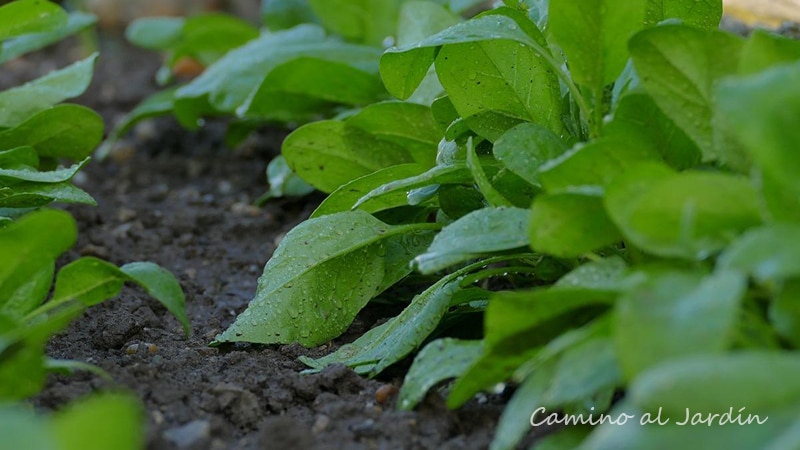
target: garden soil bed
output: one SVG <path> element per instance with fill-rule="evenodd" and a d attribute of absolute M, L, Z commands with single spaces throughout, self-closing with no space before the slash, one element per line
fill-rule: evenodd
<path fill-rule="evenodd" d="M 217 333 L 226 328 L 254 295 L 258 276 L 283 234 L 309 215 L 321 197 L 275 201 L 260 209 L 250 205 L 266 188 L 264 170 L 271 157 L 278 153 L 285 131 L 264 129 L 235 150 L 223 145 L 224 124 L 212 123 L 196 133 L 185 132 L 168 117 L 139 126 L 107 161 L 91 163 L 75 182 L 96 198 L 98 207 L 68 206 L 79 223 L 79 241 L 62 264 L 81 256 L 97 256 L 118 264 L 136 261 L 154 261 L 177 275 L 184 289 L 193 333 L 186 339 L 179 324 L 163 307 L 137 288 L 126 288 L 117 299 L 92 308 L 49 344 L 50 356 L 93 363 L 110 373 L 113 382 L 88 373 L 54 375 L 33 403 L 43 411 L 55 410 L 94 391 L 116 389 L 133 392 L 142 402 L 147 424 L 147 448 L 158 449 L 486 449 L 502 409 L 502 399 L 483 397 L 454 412 L 447 411 L 439 393 L 432 393 L 415 412 L 395 411 L 393 397 L 381 404 L 375 394 L 384 384 L 399 385 L 408 361 L 378 380 L 365 380 L 343 366 L 333 366 L 316 375 L 301 375 L 304 366 L 295 359 L 301 355 L 322 356 L 367 330 L 387 314 L 378 307 L 368 307 L 343 337 L 324 347 L 309 350 L 296 345 L 276 346 L 240 345 L 212 348 L 207 345 Z M 157 56 L 133 50 L 117 39 L 103 39 L 96 77 L 88 95 L 78 100 L 100 111 L 109 124 L 117 120 L 154 87 L 151 80 L 158 65 Z M 0 81 L 6 88 L 77 58 L 74 40 L 34 58 L 10 63 Z"/>

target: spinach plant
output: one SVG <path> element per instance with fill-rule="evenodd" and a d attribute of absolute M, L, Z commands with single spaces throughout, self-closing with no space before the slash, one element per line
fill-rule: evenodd
<path fill-rule="evenodd" d="M 449 379 L 447 404 L 454 408 L 503 382 L 517 386 L 499 425 L 492 449 L 514 448 L 541 408 L 586 419 L 547 437 L 534 448 L 621 449 L 689 447 L 700 438 L 710 448 L 796 448 L 799 395 L 798 312 L 800 168 L 792 150 L 800 139 L 795 122 L 800 113 L 800 43 L 758 30 L 746 39 L 719 30 L 721 0 L 511 0 L 466 20 L 458 14 L 464 1 L 305 1 L 265 2 L 270 30 L 212 64 L 203 75 L 173 92 L 170 110 L 181 116 L 179 103 L 195 106 L 192 120 L 205 113 L 235 113 L 239 119 L 305 121 L 334 103 L 350 108 L 333 117 L 299 126 L 283 143 L 285 166 L 316 189 L 330 194 L 308 220 L 289 232 L 263 270 L 254 300 L 215 343 L 235 342 L 323 344 L 341 334 L 365 305 L 376 299 L 407 302 L 403 312 L 328 356 L 302 359 L 313 371 L 338 362 L 372 377 L 419 349 L 397 404 L 412 409 L 428 390 Z M 770 420 L 739 426 L 751 413 Z M 474 319 L 482 320 L 482 339 L 475 340 Z M 631 416 L 624 425 L 599 419 Z M 322 60 L 334 67 L 318 72 Z"/>
<path fill-rule="evenodd" d="M 50 359 L 43 353 L 47 341 L 87 308 L 117 295 L 125 282 L 133 282 L 141 286 L 177 317 L 188 334 L 189 326 L 181 287 L 171 274 L 153 263 L 139 262 L 118 267 L 96 258 L 81 258 L 62 267 L 56 275 L 56 259 L 76 242 L 77 234 L 76 224 L 67 212 L 39 208 L 53 202 L 94 204 L 94 199 L 69 181 L 89 160 L 89 155 L 101 140 L 103 131 L 102 120 L 97 113 L 83 106 L 59 103 L 82 93 L 89 86 L 96 55 L 27 83 L 0 93 L 0 418 L 0 431 L 5 446 L 22 449 L 76 449 L 141 448 L 140 414 L 137 402 L 125 394 L 92 398 L 50 418 L 37 417 L 13 403 L 35 395 L 44 385 L 46 374 L 53 371 L 92 370 L 104 375 L 100 369 L 84 363 Z M 45 46 L 94 24 L 94 17 L 78 13 L 68 14 L 56 4 L 39 0 L 20 0 L 0 7 L 0 58 L 6 60 Z M 65 159 L 75 163 L 68 167 L 58 166 Z"/>

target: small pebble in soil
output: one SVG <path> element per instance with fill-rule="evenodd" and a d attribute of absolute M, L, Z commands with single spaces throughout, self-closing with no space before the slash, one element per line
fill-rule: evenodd
<path fill-rule="evenodd" d="M 382 405 L 386 403 L 397 394 L 398 388 L 391 384 L 384 384 L 376 390 L 375 395 L 375 399 L 378 403 Z"/>
<path fill-rule="evenodd" d="M 322 414 L 317 416 L 314 423 L 312 427 L 312 431 L 314 434 L 318 434 L 328 429 L 328 428 L 332 420 L 326 415 Z"/>
<path fill-rule="evenodd" d="M 173 443 L 179 448 L 195 447 L 200 443 L 206 441 L 210 438 L 211 426 L 210 422 L 206 420 L 195 420 L 182 426 L 166 430 L 163 434 L 164 439 Z"/>
<path fill-rule="evenodd" d="M 375 421 L 372 419 L 368 419 L 356 424 L 349 427 L 352 432 L 358 436 L 363 437 L 370 437 L 375 436 L 379 434 L 379 432 L 375 426 Z"/>

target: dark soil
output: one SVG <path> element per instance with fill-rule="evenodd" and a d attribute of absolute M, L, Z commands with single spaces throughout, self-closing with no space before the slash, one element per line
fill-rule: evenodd
<path fill-rule="evenodd" d="M 209 341 L 232 322 L 253 296 L 260 271 L 284 234 L 309 215 L 321 197 L 275 201 L 260 209 L 250 203 L 267 189 L 263 171 L 271 157 L 278 153 L 285 130 L 263 129 L 235 151 L 223 146 L 224 124 L 212 123 L 195 134 L 184 131 L 170 119 L 159 119 L 139 126 L 107 161 L 92 163 L 75 182 L 96 198 L 98 207 L 78 206 L 66 208 L 78 219 L 79 242 L 61 264 L 89 254 L 120 264 L 135 261 L 154 261 L 176 274 L 185 290 L 193 334 L 186 339 L 179 324 L 165 309 L 139 289 L 126 288 L 120 297 L 92 308 L 49 344 L 49 356 L 94 363 L 112 375 L 113 383 L 87 373 L 54 376 L 33 403 L 44 411 L 57 409 L 94 391 L 112 389 L 130 390 L 141 399 L 147 421 L 148 449 L 486 449 L 503 405 L 485 398 L 454 412 L 446 410 L 441 395 L 433 392 L 415 412 L 396 412 L 393 397 L 383 404 L 376 400 L 375 391 L 387 384 L 400 385 L 402 369 L 382 380 L 365 380 L 343 366 L 333 366 L 316 375 L 300 375 L 305 366 L 295 360 L 300 355 L 322 356 L 367 330 L 382 317 L 379 307 L 367 307 L 344 337 L 324 347 L 309 350 L 296 345 L 207 347 Z M 103 39 L 96 79 L 88 94 L 79 100 L 100 111 L 111 124 L 154 88 L 151 80 L 159 61 L 153 54 L 134 51 L 116 39 Z M 63 45 L 31 59 L 11 62 L 0 79 L 3 86 L 24 81 L 53 68 L 55 61 L 74 60 L 79 52 L 73 46 Z"/>

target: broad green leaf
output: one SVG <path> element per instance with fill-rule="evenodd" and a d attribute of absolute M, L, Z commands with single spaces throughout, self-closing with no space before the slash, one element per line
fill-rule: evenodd
<path fill-rule="evenodd" d="M 288 29 L 301 24 L 308 23 L 317 23 L 318 21 L 313 11 L 310 7 L 308 0 L 270 0 L 263 1 L 261 11 L 263 19 L 264 25 L 273 31 Z"/>
<path fill-rule="evenodd" d="M 661 110 L 691 138 L 702 151 L 704 160 L 721 159 L 725 161 L 727 156 L 725 148 L 716 148 L 712 123 L 713 83 L 726 76 L 737 73 L 743 40 L 733 35 L 719 31 L 707 31 L 683 25 L 669 24 L 641 31 L 632 38 L 629 44 L 631 55 L 642 84 Z"/>
<path fill-rule="evenodd" d="M 665 418 L 671 416 L 683 418 L 687 407 L 694 413 L 723 413 L 734 407 L 734 413 L 741 407 L 746 407 L 746 413 L 763 414 L 770 410 L 792 407 L 796 410 L 800 396 L 800 380 L 795 376 L 800 370 L 800 359 L 796 354 L 785 352 L 740 352 L 736 354 L 695 357 L 678 360 L 656 367 L 640 376 L 630 386 L 629 397 L 633 403 L 645 411 L 656 412 L 662 407 Z"/>
<path fill-rule="evenodd" d="M 718 268 L 725 270 L 729 269 L 742 271 L 762 283 L 778 283 L 786 279 L 800 276 L 800 226 L 793 224 L 774 224 L 749 231 L 731 243 L 719 258 L 717 264 Z"/>
<path fill-rule="evenodd" d="M 568 149 L 567 143 L 549 129 L 541 125 L 533 123 L 524 123 L 510 129 L 499 139 L 495 143 L 493 149 L 494 156 L 504 164 L 508 169 L 533 185 L 540 185 L 540 167 L 545 163 L 565 153 Z"/>
<path fill-rule="evenodd" d="M 370 192 L 388 183 L 420 175 L 426 171 L 426 167 L 418 164 L 400 164 L 385 168 L 361 177 L 341 186 L 329 195 L 312 214 L 312 218 L 351 210 L 359 199 Z M 407 196 L 405 190 L 398 190 L 359 205 L 358 209 L 368 212 L 373 213 L 389 209 L 408 205 Z"/>
<path fill-rule="evenodd" d="M 473 43 L 477 47 L 478 42 L 501 39 L 512 41 L 544 51 L 543 40 L 536 41 L 523 31 L 515 20 L 505 15 L 483 15 L 464 22 L 457 24 L 419 42 L 389 49 L 382 56 L 380 62 L 380 70 L 383 81 L 389 93 L 400 99 L 407 99 L 414 93 L 422 80 L 426 77 L 429 68 L 436 58 L 438 50 L 442 45 Z"/>
<path fill-rule="evenodd" d="M 755 190 L 745 178 L 722 173 L 697 171 L 674 174 L 664 166 L 645 164 L 631 169 L 618 177 L 606 191 L 605 205 L 611 218 L 631 243 L 649 252 L 662 256 L 692 259 L 704 259 L 723 248 L 741 232 L 761 223 L 759 204 Z"/>
<path fill-rule="evenodd" d="M 259 36 L 258 30 L 247 22 L 243 20 L 226 14 L 218 13 L 214 14 L 205 14 L 187 18 L 182 28 L 180 39 L 175 43 L 171 59 L 173 64 L 182 58 L 187 56 L 196 60 L 202 65 L 207 66 L 218 60 L 228 52 Z M 165 41 L 170 41 L 169 30 L 166 30 L 167 34 Z"/>
<path fill-rule="evenodd" d="M 476 41 L 464 38 L 462 42 L 448 43 L 442 46 L 435 59 L 436 72 L 451 101 L 458 112 L 476 133 L 493 140 L 500 136 L 504 131 L 522 121 L 537 123 L 559 134 L 563 133 L 561 94 L 557 77 L 549 61 L 542 57 L 536 49 L 513 40 L 494 38 Z M 544 47 L 544 37 L 530 22 L 534 41 Z M 498 22 L 502 15 L 487 16 Z M 523 27 L 512 20 L 508 26 Z"/>
<path fill-rule="evenodd" d="M 723 11 L 723 0 L 648 0 L 646 14 L 645 25 L 649 27 L 654 26 L 667 19 L 680 19 L 683 23 L 708 30 L 714 30 L 718 28 Z"/>
<path fill-rule="evenodd" d="M 131 280 L 142 287 L 154 298 L 163 304 L 182 324 L 187 335 L 191 331 L 186 313 L 184 294 L 179 284 L 172 274 L 152 263 L 146 262 L 130 263 L 119 268 L 108 262 L 91 257 L 84 257 L 64 266 L 58 273 L 51 302 L 62 303 L 75 299 L 86 306 L 92 306 L 118 295 L 124 283 Z"/>
<path fill-rule="evenodd" d="M 268 164 L 266 172 L 268 182 L 270 187 L 269 191 L 256 201 L 257 204 L 261 204 L 272 198 L 280 198 L 285 196 L 292 197 L 301 197 L 314 191 L 314 188 L 304 181 L 292 171 L 285 159 L 282 155 L 278 155 Z"/>
<path fill-rule="evenodd" d="M 319 345 L 341 334 L 349 325 L 355 316 L 386 284 L 385 277 L 387 273 L 396 273 L 396 268 L 387 267 L 385 251 L 386 239 L 420 232 L 431 227 L 424 225 L 390 227 L 364 211 L 352 211 L 324 216 L 303 222 L 287 234 L 265 267 L 254 298 L 248 307 L 225 332 L 216 337 L 215 343 L 242 341 L 262 343 L 297 342 L 307 346 Z M 402 261 L 408 274 L 408 261 Z"/>
<path fill-rule="evenodd" d="M 541 348 L 569 329 L 581 325 L 583 316 L 574 314 L 584 311 L 594 311 L 604 308 L 611 303 L 617 294 L 604 289 L 558 288 L 527 291 L 503 292 L 493 295 L 487 309 L 485 319 L 485 342 L 483 356 L 455 383 L 447 402 L 449 407 L 454 408 L 463 404 L 478 392 L 496 383 L 506 381 L 520 366 L 541 354 Z M 558 353 L 554 348 L 550 353 Z"/>
<path fill-rule="evenodd" d="M 312 9 L 321 22 L 326 28 L 351 40 L 375 46 L 381 46 L 387 37 L 395 36 L 400 5 L 404 0 L 308 0 Z"/>
<path fill-rule="evenodd" d="M 539 168 L 539 176 L 542 185 L 548 193 L 571 192 L 601 192 L 618 176 L 636 164 L 647 161 L 660 161 L 661 157 L 652 146 L 620 137 L 602 137 L 585 144 L 579 144 L 556 158 L 550 160 Z"/>
<path fill-rule="evenodd" d="M 796 175 L 800 169 L 800 162 L 795 156 L 796 142 L 800 141 L 800 128 L 796 126 L 795 118 L 800 111 L 800 61 L 792 64 L 779 66 L 745 78 L 734 78 L 721 82 L 716 92 L 717 108 L 725 123 L 746 147 L 755 162 L 762 171 L 762 189 L 770 213 L 777 220 L 800 221 L 800 184 Z"/>
<path fill-rule="evenodd" d="M 23 34 L 53 31 L 67 22 L 68 17 L 65 11 L 55 3 L 39 0 L 24 0 L 11 2 L 0 7 L 0 42 Z"/>
<path fill-rule="evenodd" d="M 704 278 L 701 273 L 675 271 L 650 275 L 647 280 L 619 299 L 616 309 L 615 340 L 617 352 L 626 377 L 630 380 L 647 369 L 670 359 L 693 355 L 709 355 L 721 353 L 729 348 L 733 338 L 741 301 L 747 286 L 745 277 L 736 272 L 724 271 Z"/>
<path fill-rule="evenodd" d="M 4 405 L 0 410 L 0 433 L 3 437 L 3 446 L 8 449 L 23 450 L 61 450 L 45 419 L 36 415 L 31 408 L 20 405 Z"/>
<path fill-rule="evenodd" d="M 797 62 L 800 58 L 800 43 L 798 40 L 783 36 L 763 30 L 755 29 L 746 41 L 742 50 L 739 69 L 739 73 L 745 75 L 752 75 L 780 64 Z"/>
<path fill-rule="evenodd" d="M 68 181 L 55 183 L 24 182 L 16 183 L 9 187 L 0 187 L 0 208 L 24 208 L 44 206 L 53 202 L 74 203 L 96 205 L 95 200 L 87 193 L 81 189 L 73 185 Z"/>
<path fill-rule="evenodd" d="M 620 75 L 628 59 L 627 43 L 630 37 L 644 26 L 645 12 L 648 4 L 648 0 L 549 0 L 549 24 L 550 30 L 567 58 L 571 75 L 576 82 L 595 91 L 612 82 Z"/>
<path fill-rule="evenodd" d="M 396 144 L 408 150 L 415 162 L 432 166 L 435 162 L 437 147 L 442 135 L 434 119 L 430 108 L 422 105 L 395 101 L 376 103 L 368 106 L 346 120 L 347 125 L 353 126 L 369 133 L 381 140 Z"/>
<path fill-rule="evenodd" d="M 172 48 L 179 42 L 186 20 L 185 18 L 171 17 L 143 17 L 135 20 L 125 29 L 125 36 L 127 40 L 137 46 L 153 50 L 166 50 Z"/>
<path fill-rule="evenodd" d="M 628 272 L 628 268 L 625 262 L 621 257 L 614 256 L 597 261 L 588 262 L 579 266 L 562 277 L 553 286 L 557 288 L 577 288 L 594 289 L 604 291 L 615 291 L 622 290 L 625 285 L 625 276 Z"/>
<path fill-rule="evenodd" d="M 670 119 L 661 111 L 650 96 L 641 91 L 637 90 L 629 92 L 622 97 L 610 123 L 606 124 L 603 129 L 604 134 L 610 138 L 625 140 L 631 146 L 649 147 L 655 149 L 668 164 L 675 169 L 682 170 L 696 166 L 701 161 L 701 152 L 695 143 Z"/>
<path fill-rule="evenodd" d="M 336 352 L 316 360 L 302 356 L 299 360 L 315 369 L 320 370 L 330 364 L 341 363 L 353 368 L 357 373 L 374 376 L 401 359 L 420 346 L 435 329 L 446 312 L 455 293 L 461 289 L 460 284 L 467 272 L 476 267 L 467 267 L 444 277 L 413 299 L 409 305 L 397 316 L 367 333 L 352 343 L 340 347 Z"/>
<path fill-rule="evenodd" d="M 43 264 L 38 272 L 31 273 L 30 276 L 12 289 L 2 289 L 2 294 L 6 296 L 0 303 L 0 315 L 16 320 L 20 320 L 26 315 L 37 307 L 42 304 L 50 291 L 52 285 L 54 273 L 54 263 Z"/>
<path fill-rule="evenodd" d="M 422 349 L 415 358 L 413 363 L 405 377 L 397 402 L 399 410 L 411 410 L 422 400 L 430 389 L 442 381 L 460 376 L 474 361 L 480 354 L 482 341 L 465 341 L 449 338 L 432 341 Z"/>
<path fill-rule="evenodd" d="M 84 92 L 88 87 L 92 77 L 94 62 L 97 57 L 97 53 L 89 57 L 62 69 L 54 71 L 40 78 L 20 86 L 0 92 L 0 127 L 6 128 L 15 127 L 35 114 L 64 100 L 78 96 Z"/>
<path fill-rule="evenodd" d="M 13 181 L 26 181 L 42 183 L 60 183 L 70 180 L 81 168 L 87 164 L 90 158 L 87 158 L 69 167 L 46 172 L 41 172 L 29 169 L 0 169 L 0 184 L 4 184 Z"/>
<path fill-rule="evenodd" d="M 94 25 L 97 21 L 96 15 L 76 11 L 69 14 L 66 24 L 51 31 L 42 32 L 23 35 L 3 42 L 0 54 L 0 63 L 16 58 L 22 55 L 45 47 L 59 41 L 68 36 L 84 30 Z"/>
<path fill-rule="evenodd" d="M 590 195 L 566 193 L 539 195 L 532 205 L 529 231 L 530 245 L 534 250 L 564 258 L 581 256 L 586 253 L 614 243 L 620 240 L 619 231 L 609 218 L 603 206 L 602 198 Z"/>
<path fill-rule="evenodd" d="M 20 147 L 0 151 L 0 168 L 18 168 L 21 166 L 25 166 L 33 168 L 39 168 L 39 158 L 35 149 L 28 146 L 22 146 Z"/>
<path fill-rule="evenodd" d="M 54 158 L 67 158 L 73 160 L 81 160 L 89 156 L 102 139 L 103 135 L 103 121 L 99 114 L 86 107 L 75 105 L 66 104 L 55 106 L 37 113 L 15 127 L 0 132 L 0 148 L 9 148 L 24 145 L 33 146 L 41 157 Z"/>
<path fill-rule="evenodd" d="M 369 133 L 340 121 L 331 120 L 311 123 L 296 130 L 283 141 L 282 152 L 292 170 L 314 187 L 324 192 L 332 192 L 346 183 L 384 168 L 399 164 L 413 162 L 407 150 L 395 144 L 380 140 Z"/>
<path fill-rule="evenodd" d="M 454 185 L 443 185 L 438 188 L 437 193 L 439 207 L 444 214 L 455 220 L 459 219 L 472 212 L 487 207 L 482 195 L 472 187 L 468 186 Z"/>
<path fill-rule="evenodd" d="M 54 415 L 52 419 L 52 430 L 61 450 L 104 450 L 112 448 L 120 450 L 138 450 L 144 446 L 144 436 L 142 428 L 143 418 L 139 401 L 130 395 L 108 394 L 89 398 L 71 406 L 64 410 Z"/>
<path fill-rule="evenodd" d="M 528 246 L 527 232 L 530 213 L 526 210 L 512 207 L 510 208 L 487 208 L 475 211 L 463 217 L 447 226 L 434 238 L 433 242 L 426 252 L 414 258 L 412 263 L 417 270 L 425 274 L 433 273 L 459 263 L 474 259 L 486 254 L 520 248 Z"/>
<path fill-rule="evenodd" d="M 128 280 L 135 282 L 140 286 L 152 297 L 165 306 L 168 311 L 176 317 L 183 327 L 186 335 L 190 335 L 191 327 L 185 309 L 185 296 L 177 279 L 167 270 L 151 262 L 132 262 L 119 267 L 120 272 L 126 276 Z"/>
<path fill-rule="evenodd" d="M 252 99 L 260 91 L 264 93 L 269 92 L 269 86 L 262 86 L 273 71 L 289 61 L 299 58 L 309 58 L 347 65 L 363 72 L 377 74 L 377 62 L 380 54 L 378 49 L 343 43 L 325 36 L 324 31 L 314 25 L 301 25 L 290 30 L 273 33 L 267 33 L 230 52 L 209 67 L 198 77 L 188 84 L 180 88 L 176 93 L 176 99 L 185 102 L 207 97 L 209 104 L 219 111 L 245 113 L 247 109 L 258 105 Z M 324 84 L 324 77 L 320 74 L 308 74 L 303 78 L 318 81 Z M 291 83 L 284 77 L 278 77 L 283 83 Z M 304 86 L 312 91 L 315 86 Z M 291 73 L 298 74 L 295 69 Z"/>
<path fill-rule="evenodd" d="M 289 120 L 295 116 L 300 118 L 311 117 L 329 103 L 339 103 L 353 105 L 368 104 L 386 95 L 378 77 L 374 74 L 353 66 L 349 61 L 332 61 L 317 57 L 299 57 L 282 64 L 271 71 L 259 86 L 235 112 L 242 118 Z M 367 55 L 370 59 L 376 55 Z"/>
<path fill-rule="evenodd" d="M 458 17 L 446 9 L 443 5 L 430 1 L 411 0 L 403 2 L 400 9 L 398 20 L 396 45 L 402 47 L 410 45 L 423 40 L 428 37 L 433 35 L 456 24 L 460 21 Z"/>
<path fill-rule="evenodd" d="M 0 229 L 0 247 L 3 251 L 0 255 L 0 298 L 3 303 L 15 298 L 15 292 L 26 287 L 34 278 L 42 276 L 42 271 L 52 267 L 57 257 L 67 250 L 75 243 L 77 236 L 76 224 L 68 213 L 54 210 L 44 210 L 29 214 Z M 27 312 L 20 309 L 17 313 Z"/>

